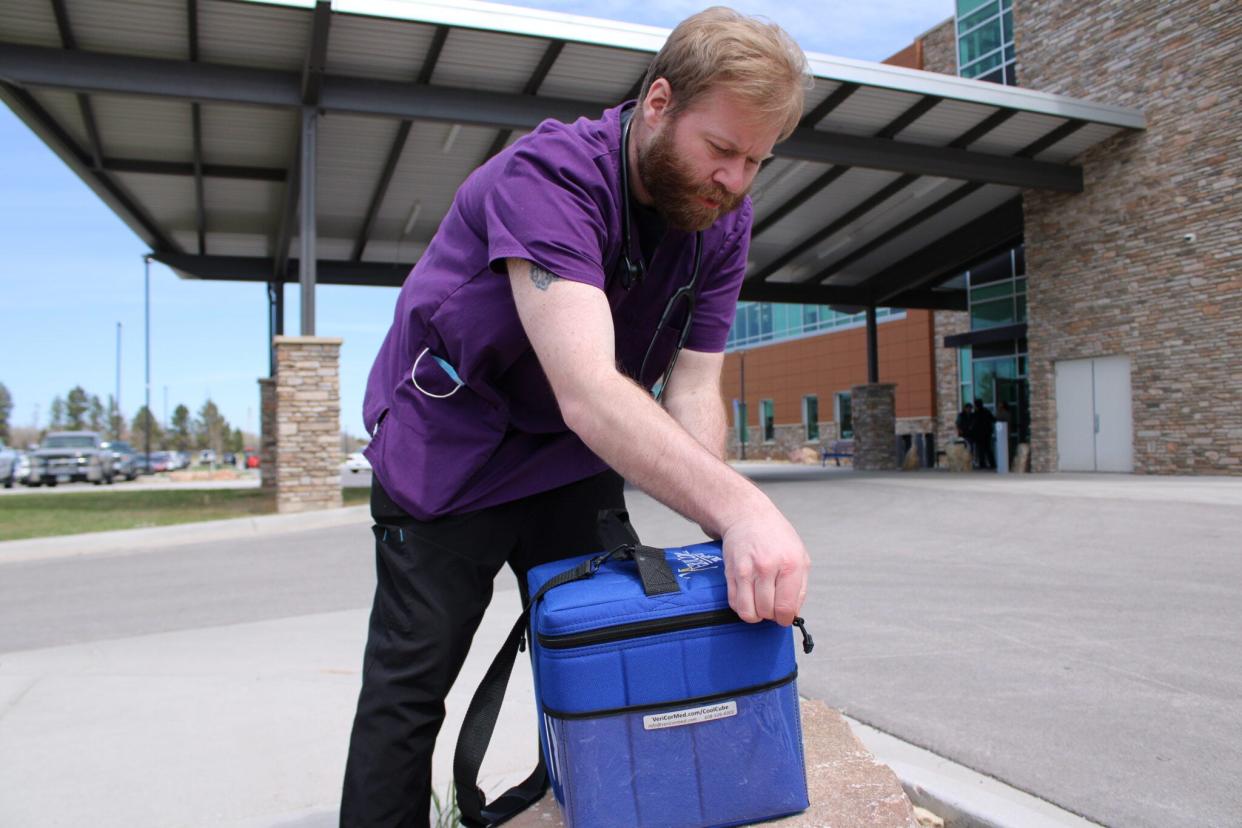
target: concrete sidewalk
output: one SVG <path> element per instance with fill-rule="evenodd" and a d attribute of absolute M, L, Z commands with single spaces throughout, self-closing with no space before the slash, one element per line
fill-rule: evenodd
<path fill-rule="evenodd" d="M 1235 826 L 1242 800 L 1234 781 L 1242 771 L 1242 667 L 1235 630 L 1242 629 L 1242 556 L 1236 555 L 1242 481 L 1069 475 L 1000 478 L 986 475 L 821 473 L 777 466 L 751 472 L 802 532 L 816 562 L 806 616 L 819 646 L 800 662 L 800 690 L 876 728 L 856 730 L 876 755 L 941 804 L 957 802 L 977 826 L 1084 825 L 1041 798 L 1116 826 Z M 358 680 L 373 567 L 365 511 L 340 524 L 307 531 L 308 521 L 206 542 L 161 546 L 151 534 L 142 555 L 119 550 L 0 563 L 0 619 L 9 652 L 0 652 L 0 825 L 126 825 L 332 826 Z M 446 788 L 453 733 L 469 695 L 518 611 L 512 575 L 501 573 L 494 602 L 454 694 L 436 765 L 437 789 Z M 493 792 L 525 774 L 535 754 L 528 681 L 519 673 L 485 774 Z M 646 542 L 667 546 L 697 537 L 697 529 L 633 491 L 629 509 Z M 1025 798 L 997 779 L 1039 795 Z"/>

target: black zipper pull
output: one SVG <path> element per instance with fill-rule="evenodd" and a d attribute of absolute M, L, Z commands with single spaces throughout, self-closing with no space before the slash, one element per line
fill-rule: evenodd
<path fill-rule="evenodd" d="M 802 635 L 804 653 L 810 654 L 814 647 L 814 642 L 813 638 L 806 628 L 804 619 L 800 617 L 795 617 L 793 621 L 794 626 L 798 627 Z"/>

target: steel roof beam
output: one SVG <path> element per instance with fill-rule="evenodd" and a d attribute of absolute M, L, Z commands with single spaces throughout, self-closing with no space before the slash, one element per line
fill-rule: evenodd
<path fill-rule="evenodd" d="M 863 308 L 869 305 L 871 297 L 867 292 L 853 286 L 813 286 L 797 284 L 769 283 L 756 283 L 743 284 L 739 300 L 744 301 L 801 304 L 822 304 Z M 917 290 L 902 293 L 883 305 L 889 307 L 946 310 L 967 310 L 966 291 Z"/>
<path fill-rule="evenodd" d="M 110 207 L 145 242 L 153 249 L 159 251 L 181 251 L 181 247 L 167 235 L 134 199 L 109 176 L 94 166 L 89 153 L 83 150 L 61 125 L 25 90 L 0 81 L 0 98 Z"/>
<path fill-rule="evenodd" d="M 376 216 L 389 188 L 397 165 L 406 145 L 413 122 L 407 119 L 400 123 L 374 191 L 350 257 L 354 261 L 360 261 L 364 253 Z M 415 83 L 419 85 L 430 85 L 437 64 L 451 30 L 446 26 L 438 26 Z"/>
<path fill-rule="evenodd" d="M 201 105 L 197 102 L 192 102 L 191 107 L 193 153 L 193 173 L 195 181 L 196 201 L 196 220 L 198 249 L 199 255 L 206 254 L 206 215 L 203 173 L 203 159 Z M 191 62 L 197 63 L 199 54 L 198 41 L 198 15 L 197 0 L 187 0 L 188 42 Z"/>
<path fill-rule="evenodd" d="M 960 186 L 928 207 L 882 233 L 871 241 L 831 264 L 814 275 L 800 281 L 806 283 L 820 283 L 854 262 L 868 255 L 912 228 L 937 215 L 941 212 L 982 187 L 981 183 L 971 182 Z M 950 143 L 950 147 L 965 148 L 1005 122 L 1016 113 L 1011 110 L 999 110 L 986 118 Z"/>
<path fill-rule="evenodd" d="M 872 296 L 872 303 L 879 305 L 888 304 L 894 296 L 934 284 L 967 269 L 973 264 L 1014 244 L 1023 234 L 1023 214 L 1021 197 L 1016 197 L 949 233 L 866 280 L 860 287 Z"/>
<path fill-rule="evenodd" d="M 283 107 L 301 106 L 301 80 L 293 73 L 148 58 L 140 58 L 6 44 L 0 47 L 0 76 L 16 83 L 81 90 L 151 95 L 203 101 L 225 101 Z M 1076 192 L 1082 191 L 1082 172 L 1078 167 L 1015 157 L 997 156 L 950 147 L 934 147 L 802 128 L 774 150 L 781 157 L 1021 187 Z M 548 117 L 568 122 L 599 111 L 600 103 L 555 98 L 525 97 L 475 90 L 420 87 L 393 81 L 325 75 L 320 105 L 323 110 L 498 128 L 531 129 Z"/>
<path fill-rule="evenodd" d="M 112 172 L 178 176 L 196 176 L 196 164 L 189 162 L 177 162 L 124 158 L 103 158 L 102 169 Z M 282 168 L 211 164 L 204 163 L 198 168 L 204 178 L 221 178 L 282 183 L 286 180 L 286 171 Z"/>
<path fill-rule="evenodd" d="M 790 198 L 787 202 L 756 225 L 752 231 L 752 236 L 760 234 L 813 197 L 850 169 L 851 167 L 842 165 L 835 167 Z M 943 100 L 933 95 L 921 99 L 878 131 L 875 137 L 888 139 L 892 138 Z M 802 123 L 804 127 L 818 122 L 830 112 L 850 97 L 857 90 L 857 85 L 843 84 L 810 114 L 804 118 Z"/>
<path fill-rule="evenodd" d="M 309 106 L 316 107 L 322 92 L 323 74 L 331 15 L 331 5 L 319 0 L 314 9 L 311 35 L 303 65 L 302 75 L 295 81 L 296 99 L 291 105 L 301 107 Z M 274 251 L 274 274 L 282 272 L 286 264 L 301 191 L 301 165 L 303 130 L 302 120 L 300 116 L 292 143 L 293 153 L 286 178 L 286 191 Z"/>
<path fill-rule="evenodd" d="M 522 96 L 535 96 L 564 47 L 566 42 L 560 40 L 554 40 L 549 45 L 542 58 L 540 63 L 523 89 Z M 480 163 L 484 163 L 502 150 L 508 142 L 514 131 L 513 129 L 503 129 L 498 134 Z"/>
<path fill-rule="evenodd" d="M 273 281 L 275 262 L 273 258 L 208 255 L 204 256 L 178 253 L 156 253 L 155 259 L 184 275 L 195 279 L 265 283 Z M 400 287 L 415 263 L 392 263 L 362 262 L 320 259 L 317 264 L 317 284 L 359 285 Z M 297 258 L 286 259 L 285 268 L 276 281 L 282 283 L 298 283 L 300 263 Z"/>

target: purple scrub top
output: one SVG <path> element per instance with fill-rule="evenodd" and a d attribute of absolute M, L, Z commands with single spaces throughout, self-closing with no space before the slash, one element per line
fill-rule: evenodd
<path fill-rule="evenodd" d="M 548 120 L 474 171 L 460 187 L 437 233 L 400 290 L 393 322 L 370 373 L 362 412 L 372 441 L 365 451 L 377 479 L 395 502 L 421 521 L 493 506 L 562 486 L 608 469 L 565 424 L 552 391 L 518 317 L 504 260 L 526 258 L 560 277 L 606 289 L 613 316 L 617 359 L 625 372 L 648 388 L 661 377 L 676 344 L 677 330 L 663 333 L 643 378 L 635 377 L 671 294 L 691 279 L 695 234 L 669 229 L 655 252 L 644 280 L 627 289 L 613 275 L 622 244 L 620 183 L 621 113 L 629 104 L 606 110 L 600 120 L 579 119 L 571 125 Z M 753 213 L 750 199 L 705 231 L 695 313 L 686 348 L 704 352 L 723 352 L 745 270 Z"/>

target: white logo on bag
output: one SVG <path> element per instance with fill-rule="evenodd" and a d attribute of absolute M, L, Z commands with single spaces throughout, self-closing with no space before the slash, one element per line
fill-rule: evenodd
<path fill-rule="evenodd" d="M 723 561 L 721 556 L 699 552 L 679 551 L 672 556 L 678 561 L 681 566 L 678 570 L 679 575 L 688 574 L 720 565 Z"/>
<path fill-rule="evenodd" d="M 734 700 L 701 707 L 643 716 L 643 725 L 645 730 L 651 730 L 682 726 L 737 716 L 737 705 Z"/>

